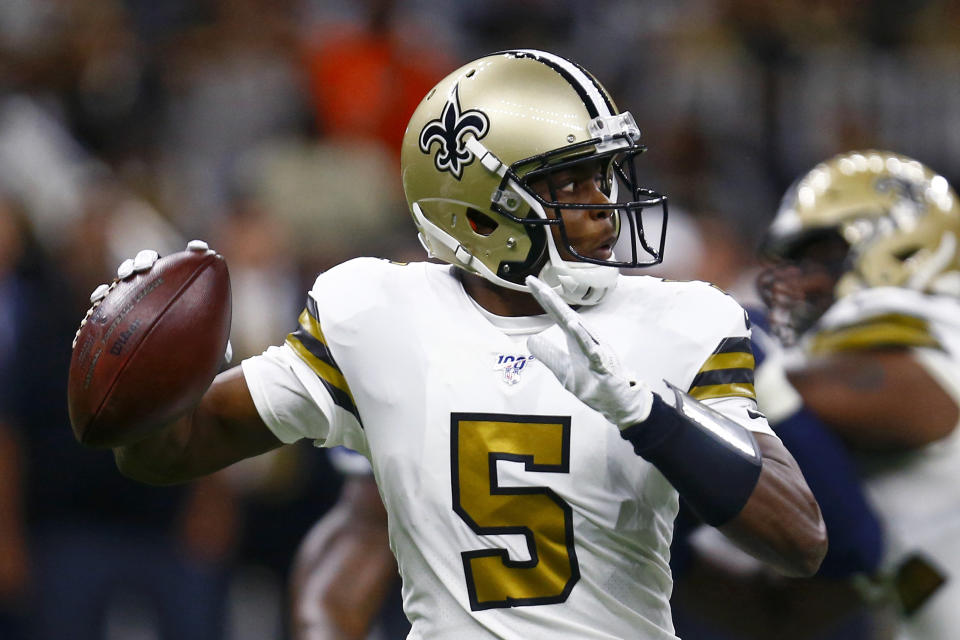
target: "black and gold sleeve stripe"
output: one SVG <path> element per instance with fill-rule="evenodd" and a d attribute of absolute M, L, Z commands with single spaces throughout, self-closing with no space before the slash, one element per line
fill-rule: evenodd
<path fill-rule="evenodd" d="M 904 314 L 891 313 L 878 316 L 860 322 L 821 332 L 813 338 L 810 348 L 812 353 L 820 354 L 869 349 L 923 347 L 943 349 L 939 341 L 932 335 L 928 322 L 921 318 Z"/>
<path fill-rule="evenodd" d="M 287 336 L 286 342 L 312 370 L 316 374 L 330 394 L 335 404 L 348 411 L 362 424 L 352 393 L 328 346 L 320 326 L 315 301 L 308 297 L 307 306 L 300 315 L 298 328 Z"/>
<path fill-rule="evenodd" d="M 752 352 L 749 337 L 731 337 L 724 339 L 707 359 L 691 383 L 689 394 L 697 400 L 703 400 L 726 397 L 746 397 L 755 399 L 754 378 L 755 359 Z"/>

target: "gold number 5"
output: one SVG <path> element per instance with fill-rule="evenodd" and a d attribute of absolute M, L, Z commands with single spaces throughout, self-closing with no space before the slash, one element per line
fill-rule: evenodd
<path fill-rule="evenodd" d="M 562 417 L 453 413 L 451 417 L 451 459 L 453 510 L 479 535 L 522 534 L 526 539 L 530 560 L 511 560 L 505 548 L 483 549 L 462 552 L 462 556 L 470 602 L 472 610 L 559 603 L 565 601 L 580 576 L 573 538 L 572 509 L 552 489 L 543 486 L 503 487 L 499 485 L 497 467 L 498 460 L 522 462 L 528 472 L 569 473 L 570 439 L 570 418 Z"/>

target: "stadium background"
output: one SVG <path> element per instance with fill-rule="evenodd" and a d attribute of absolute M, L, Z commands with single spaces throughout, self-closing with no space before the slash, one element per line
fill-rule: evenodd
<path fill-rule="evenodd" d="M 512 1 L 184 0 L 12 0 L 0 4 L 0 638 L 12 636 L 27 614 L 55 609 L 107 565 L 157 565 L 153 583 L 159 591 L 181 590 L 183 575 L 169 572 L 172 563 L 201 578 L 183 606 L 224 611 L 223 637 L 235 640 L 283 636 L 285 576 L 297 541 L 336 497 L 340 480 L 323 457 L 306 445 L 237 466 L 195 486 L 167 489 L 140 488 L 118 476 L 107 453 L 90 453 L 72 442 L 63 405 L 69 342 L 95 285 L 111 278 L 116 264 L 145 246 L 174 252 L 189 238 L 204 238 L 227 257 L 235 284 L 233 343 L 238 359 L 279 341 L 293 325 L 305 290 L 317 272 L 352 256 L 416 257 L 422 255 L 400 193 L 397 152 L 405 120 L 427 88 L 457 65 L 485 53 L 512 47 L 539 47 L 570 57 L 590 69 L 635 116 L 650 149 L 641 165 L 646 185 L 669 194 L 674 209 L 663 274 L 710 279 L 750 302 L 754 245 L 791 179 L 835 152 L 856 148 L 884 147 L 916 157 L 957 183 L 960 170 L 960 4 L 946 0 L 679 0 Z M 108 639 L 151 640 L 166 614 L 153 610 L 151 595 L 132 589 L 109 601 Z"/>

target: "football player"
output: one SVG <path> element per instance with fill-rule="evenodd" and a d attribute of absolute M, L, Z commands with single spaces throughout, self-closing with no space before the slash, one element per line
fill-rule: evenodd
<path fill-rule="evenodd" d="M 305 437 L 323 446 L 345 445 L 368 457 L 388 516 L 389 539 L 402 576 L 404 609 L 414 638 L 624 638 L 675 639 L 670 612 L 669 546 L 680 495 L 702 519 L 787 575 L 807 575 L 817 570 L 827 542 L 819 509 L 794 461 L 756 409 L 748 325 L 744 312 L 730 297 L 703 283 L 620 277 L 619 268 L 655 264 L 663 249 L 644 232 L 645 217 L 666 217 L 666 197 L 641 186 L 635 160 L 645 150 L 632 115 L 619 111 L 599 81 L 575 63 L 543 51 L 515 50 L 485 56 L 454 71 L 427 94 L 407 126 L 402 153 L 402 181 L 414 221 L 427 252 L 446 263 L 397 264 L 370 258 L 353 259 L 317 277 L 295 330 L 283 343 L 218 376 L 197 408 L 159 432 L 115 450 L 118 467 L 130 477 L 159 484 L 186 480 Z"/>
<path fill-rule="evenodd" d="M 862 583 L 869 598 L 895 605 L 902 615 L 897 638 L 947 639 L 955 637 L 960 619 L 960 441 L 957 430 L 960 398 L 960 203 L 946 179 L 914 159 L 884 151 L 870 150 L 845 153 L 817 165 L 787 191 L 762 248 L 775 263 L 760 277 L 762 295 L 770 308 L 773 329 L 788 346 L 788 376 L 769 397 L 783 407 L 804 405 L 854 451 L 867 494 L 883 528 L 884 544 L 879 577 Z"/>
<path fill-rule="evenodd" d="M 292 564 L 289 594 L 291 622 L 291 637 L 295 640 L 355 640 L 405 637 L 410 628 L 401 611 L 396 561 L 389 548 L 386 514 L 368 461 L 358 453 L 339 447 L 327 449 L 331 463 L 344 477 L 344 485 L 336 505 L 324 514 L 310 530 L 299 545 Z"/>

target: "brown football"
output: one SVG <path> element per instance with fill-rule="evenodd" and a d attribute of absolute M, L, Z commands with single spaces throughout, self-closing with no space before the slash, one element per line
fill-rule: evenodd
<path fill-rule="evenodd" d="M 68 400 L 70 418 L 76 439 L 93 447 L 110 447 L 131 443 L 172 420 L 196 404 L 222 366 L 231 324 L 231 288 L 225 259 L 212 250 L 197 248 L 162 257 L 149 270 L 114 281 L 104 298 L 93 304 L 77 333 L 69 371 Z"/>

